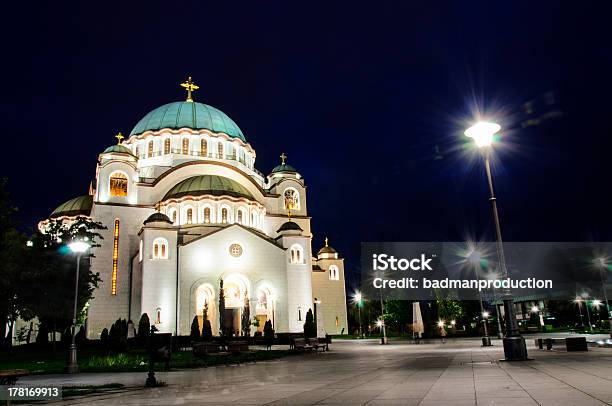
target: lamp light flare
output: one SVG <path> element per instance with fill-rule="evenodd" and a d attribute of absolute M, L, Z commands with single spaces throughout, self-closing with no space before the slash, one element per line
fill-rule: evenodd
<path fill-rule="evenodd" d="M 445 326 L 445 321 L 443 320 L 439 320 L 437 324 L 438 327 L 441 328 Z"/>
<path fill-rule="evenodd" d="M 76 241 L 69 244 L 68 245 L 68 246 L 72 252 L 77 253 L 83 253 L 89 249 L 90 245 L 85 242 L 81 241 Z"/>
<path fill-rule="evenodd" d="M 489 316 L 489 312 L 486 311 L 482 313 L 483 318 L 488 318 Z"/>
<path fill-rule="evenodd" d="M 354 293 L 353 299 L 355 303 L 360 303 L 362 299 L 362 295 L 361 292 L 358 291 Z"/>
<path fill-rule="evenodd" d="M 475 124 L 466 130 L 465 130 L 464 134 L 468 137 L 473 139 L 478 148 L 487 147 L 491 145 L 493 141 L 495 134 L 500 131 L 501 127 L 499 124 L 484 121 L 480 121 Z"/>
<path fill-rule="evenodd" d="M 596 299 L 592 301 L 592 305 L 595 307 L 599 307 L 602 303 L 602 301 L 598 299 Z"/>
<path fill-rule="evenodd" d="M 539 307 L 537 306 L 532 306 L 531 308 L 531 312 L 535 313 L 539 312 Z"/>

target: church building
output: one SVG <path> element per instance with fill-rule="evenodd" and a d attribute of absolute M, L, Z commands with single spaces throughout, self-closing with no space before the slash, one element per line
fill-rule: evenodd
<path fill-rule="evenodd" d="M 281 163 L 266 176 L 255 168 L 256 152 L 236 123 L 220 110 L 193 100 L 192 93 L 198 88 L 190 78 L 182 85 L 187 92 L 187 100 L 163 105 L 147 113 L 136 125 L 127 138 L 117 135 L 119 143 L 111 146 L 99 155 L 95 175 L 88 194 L 67 201 L 50 214 L 50 218 L 69 222 L 79 216 L 86 216 L 105 225 L 101 247 L 92 248 L 91 271 L 99 273 L 102 280 L 87 307 L 87 337 L 96 338 L 118 318 L 131 319 L 136 325 L 143 312 L 160 331 L 189 336 L 192 319 L 197 316 L 201 326 L 205 307 L 215 335 L 219 333 L 219 295 L 222 282 L 225 302 L 223 331 L 241 332 L 242 313 L 247 305 L 253 327 L 250 332 L 262 331 L 265 321 L 270 320 L 276 332 L 302 332 L 308 309 L 316 313 L 319 334 L 347 334 L 346 300 L 343 258 L 326 242 L 320 250 L 313 251 L 305 178 L 281 156 Z M 43 231 L 48 219 L 38 224 Z"/>

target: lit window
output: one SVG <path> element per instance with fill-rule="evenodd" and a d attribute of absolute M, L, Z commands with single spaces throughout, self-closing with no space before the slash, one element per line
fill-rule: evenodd
<path fill-rule="evenodd" d="M 204 210 L 204 223 L 210 223 L 211 221 L 211 211 L 209 207 L 206 207 Z"/>
<path fill-rule="evenodd" d="M 219 142 L 218 145 L 218 156 L 219 158 L 223 158 L 223 146 L 222 142 Z"/>
<path fill-rule="evenodd" d="M 168 242 L 166 239 L 162 238 L 156 238 L 153 242 L 153 259 L 167 259 L 168 257 Z"/>
<path fill-rule="evenodd" d="M 119 242 L 119 227 L 120 223 L 119 219 L 116 219 L 114 224 L 113 243 L 112 267 L 111 286 L 111 294 L 116 296 L 117 288 L 117 280 L 118 264 Z"/>
<path fill-rule="evenodd" d="M 237 222 L 240 224 L 242 224 L 243 220 L 243 214 L 242 210 L 239 210 L 237 214 Z"/>
<path fill-rule="evenodd" d="M 162 309 L 158 308 L 156 310 L 156 315 L 155 324 L 161 324 L 161 310 Z"/>
<path fill-rule="evenodd" d="M 182 154 L 187 155 L 189 154 L 189 140 L 186 138 L 182 140 Z"/>
<path fill-rule="evenodd" d="M 228 221 L 228 210 L 225 208 L 224 207 L 221 211 L 221 222 L 223 223 L 227 223 Z"/>
<path fill-rule="evenodd" d="M 331 265 L 329 269 L 329 279 L 332 280 L 339 280 L 339 270 L 337 266 L 335 265 Z"/>
<path fill-rule="evenodd" d="M 149 141 L 148 146 L 148 156 L 149 158 L 153 156 L 154 145 L 153 141 Z"/>
<path fill-rule="evenodd" d="M 201 156 L 207 156 L 208 153 L 207 142 L 205 139 L 202 139 L 201 142 L 201 148 L 200 152 Z"/>
<path fill-rule="evenodd" d="M 187 224 L 192 224 L 193 222 L 193 209 L 189 208 L 188 208 L 186 212 L 187 222 Z"/>
<path fill-rule="evenodd" d="M 169 213 L 169 217 L 170 217 L 174 225 L 177 221 L 177 210 L 175 209 L 171 209 Z"/>
<path fill-rule="evenodd" d="M 168 138 L 164 140 L 164 154 L 170 154 L 171 150 L 171 142 L 169 138 Z"/>
<path fill-rule="evenodd" d="M 285 190 L 284 195 L 285 209 L 288 210 L 300 210 L 299 194 L 296 189 L 290 188 L 289 188 Z"/>
<path fill-rule="evenodd" d="M 110 196 L 127 196 L 128 188 L 128 180 L 127 176 L 122 173 L 118 172 L 113 172 L 110 177 L 109 182 Z"/>
<path fill-rule="evenodd" d="M 295 245 L 291 247 L 290 252 L 290 262 L 294 264 L 298 264 L 302 263 L 303 255 L 301 246 L 297 245 Z"/>

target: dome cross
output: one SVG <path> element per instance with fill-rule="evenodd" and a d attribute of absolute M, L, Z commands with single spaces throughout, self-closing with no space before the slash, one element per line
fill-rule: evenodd
<path fill-rule="evenodd" d="M 284 165 L 285 165 L 287 156 L 286 155 L 283 151 L 280 156 L 281 160 L 281 164 Z"/>
<path fill-rule="evenodd" d="M 120 131 L 115 137 L 118 141 L 117 144 L 121 144 L 122 140 L 123 139 L 125 138 Z"/>
<path fill-rule="evenodd" d="M 189 102 L 193 102 L 192 93 L 194 91 L 199 89 L 199 85 L 198 87 L 192 80 L 192 78 L 190 75 L 187 80 L 183 83 L 180 84 L 181 87 L 185 88 L 187 92 L 187 96 L 186 101 Z"/>

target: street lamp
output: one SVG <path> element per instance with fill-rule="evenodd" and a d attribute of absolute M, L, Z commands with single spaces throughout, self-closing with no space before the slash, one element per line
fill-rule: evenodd
<path fill-rule="evenodd" d="M 384 317 L 384 309 L 383 294 L 382 283 L 380 286 L 380 295 L 381 315 L 382 324 L 381 327 L 381 333 L 382 335 L 381 340 L 381 344 L 387 344 L 386 327 L 385 328 Z M 383 272 L 383 276 L 384 278 L 384 274 Z"/>
<path fill-rule="evenodd" d="M 358 308 L 359 331 L 359 338 L 363 338 L 362 324 L 361 311 L 361 307 L 362 295 L 358 290 L 354 295 L 353 299 L 356 304 Z"/>
<path fill-rule="evenodd" d="M 604 258 L 598 258 L 599 266 L 601 271 L 600 275 L 602 286 L 602 290 L 606 307 L 610 330 L 610 338 L 612 338 L 612 315 L 610 311 L 610 306 L 608 300 L 605 282 L 604 279 L 604 274 L 607 268 L 606 259 Z M 607 280 L 607 274 L 606 277 Z"/>
<path fill-rule="evenodd" d="M 589 331 L 593 334 L 593 330 L 590 315 L 588 303 L 588 300 L 589 294 L 585 292 L 583 292 L 578 300 L 581 302 L 584 301 L 585 303 L 585 307 L 587 315 L 587 319 L 589 326 Z"/>
<path fill-rule="evenodd" d="M 81 255 L 91 248 L 89 244 L 83 241 L 76 241 L 68 244 L 68 246 L 72 252 L 76 254 L 76 270 L 75 287 L 74 302 L 72 328 L 72 336 L 71 343 L 69 347 L 69 355 L 68 362 L 64 370 L 68 373 L 78 373 L 77 353 L 77 349 L 75 341 L 76 331 L 77 313 L 78 291 L 80 264 Z"/>
<path fill-rule="evenodd" d="M 581 296 L 577 296 L 574 301 L 578 306 L 579 309 L 579 313 L 581 324 L 582 329 L 584 329 L 584 324 L 583 315 L 581 309 L 581 305 L 582 299 L 579 297 Z"/>
<path fill-rule="evenodd" d="M 503 277 L 508 279 L 508 272 L 506 266 L 499 218 L 496 199 L 494 191 L 490 163 L 491 147 L 494 135 L 502 128 L 497 124 L 488 122 L 478 122 L 464 132 L 465 136 L 472 138 L 483 154 L 485 162 L 485 168 L 486 172 L 493 219 L 496 235 L 496 245 L 500 268 Z M 520 334 L 516 320 L 514 309 L 513 300 L 510 289 L 505 289 L 503 301 L 506 318 L 506 333 L 503 340 L 504 348 L 504 354 L 507 361 L 528 359 L 526 346 L 524 338 Z"/>

